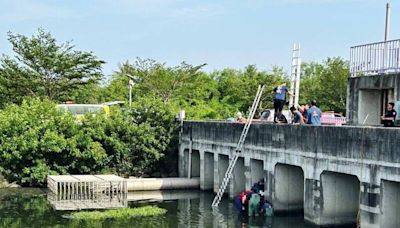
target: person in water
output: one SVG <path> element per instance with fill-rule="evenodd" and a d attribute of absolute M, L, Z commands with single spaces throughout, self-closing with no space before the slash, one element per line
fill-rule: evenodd
<path fill-rule="evenodd" d="M 247 214 L 246 213 L 248 209 L 248 205 L 252 192 L 250 191 L 244 191 L 242 192 L 234 198 L 234 204 L 237 209 L 243 214 Z"/>
<path fill-rule="evenodd" d="M 256 193 L 258 193 L 260 191 L 264 191 L 265 187 L 264 189 L 264 178 L 261 178 L 258 182 L 254 183 L 251 190 Z"/>
<path fill-rule="evenodd" d="M 251 195 L 251 197 L 248 204 L 248 216 L 258 216 L 259 212 L 260 199 L 260 195 L 257 193 L 253 192 Z"/>

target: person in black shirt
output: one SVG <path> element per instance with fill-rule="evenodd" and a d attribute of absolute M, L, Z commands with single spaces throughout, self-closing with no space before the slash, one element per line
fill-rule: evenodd
<path fill-rule="evenodd" d="M 384 116 L 381 117 L 382 123 L 383 123 L 385 127 L 394 127 L 394 122 L 396 118 L 397 113 L 396 112 L 394 109 L 394 104 L 393 102 L 389 102 L 387 106 L 387 108 Z"/>

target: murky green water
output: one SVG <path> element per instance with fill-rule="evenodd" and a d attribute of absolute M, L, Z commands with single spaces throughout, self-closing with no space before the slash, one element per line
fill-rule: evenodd
<path fill-rule="evenodd" d="M 38 189 L 25 189 L 0 189 L 0 227 L 108 227 L 155 227 L 159 228 L 168 227 L 180 227 L 184 228 L 189 227 L 262 227 L 281 228 L 292 227 L 305 228 L 310 226 L 305 225 L 302 215 L 296 216 L 277 216 L 270 218 L 263 218 L 247 219 L 239 217 L 237 212 L 232 203 L 226 199 L 220 203 L 219 213 L 213 212 L 210 207 L 213 197 L 212 193 L 196 191 L 187 192 L 168 192 L 147 194 L 143 193 L 139 193 L 135 195 L 129 195 L 127 199 L 134 200 L 129 202 L 129 207 L 133 207 L 147 205 L 157 205 L 168 210 L 167 214 L 161 217 L 157 217 L 138 219 L 138 218 L 123 220 L 112 220 L 89 222 L 77 222 L 66 218 L 70 212 L 53 210 L 47 199 L 45 191 Z M 167 200 L 161 200 L 162 197 Z"/>

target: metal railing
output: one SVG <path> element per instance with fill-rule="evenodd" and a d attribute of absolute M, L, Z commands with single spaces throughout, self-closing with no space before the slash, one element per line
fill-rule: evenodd
<path fill-rule="evenodd" d="M 350 71 L 351 77 L 367 75 L 374 75 L 392 73 L 400 72 L 400 39 L 396 40 L 392 40 L 384 42 L 380 42 L 362 45 L 354 46 L 350 48 Z"/>

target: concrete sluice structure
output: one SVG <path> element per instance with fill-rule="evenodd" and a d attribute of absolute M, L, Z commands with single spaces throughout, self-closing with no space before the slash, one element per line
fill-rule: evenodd
<path fill-rule="evenodd" d="M 272 202 L 277 212 L 303 212 L 305 221 L 320 226 L 352 224 L 357 223 L 357 218 L 362 227 L 400 227 L 400 167 L 400 139 L 400 129 L 394 128 L 347 126 L 338 127 L 332 126 L 312 126 L 276 125 L 264 123 L 254 123 L 250 129 L 242 154 L 234 169 L 233 175 L 226 192 L 231 198 L 245 189 L 250 189 L 252 184 L 261 178 L 265 178 L 266 198 Z M 244 124 L 223 122 L 200 122 L 184 121 L 182 136 L 179 152 L 179 176 L 184 177 L 195 177 L 200 179 L 200 189 L 217 192 L 229 163 Z"/>
<path fill-rule="evenodd" d="M 125 179 L 114 175 L 49 175 L 47 178 L 47 184 L 50 191 L 48 194 L 48 200 L 55 210 L 70 210 L 93 209 L 118 208 L 127 207 L 127 184 Z"/>
<path fill-rule="evenodd" d="M 128 191 L 139 191 L 162 190 L 170 190 L 175 189 L 173 190 L 186 189 L 199 189 L 199 185 L 200 181 L 199 178 L 190 178 L 192 179 L 184 178 L 128 178 L 130 179 L 126 179 Z"/>

